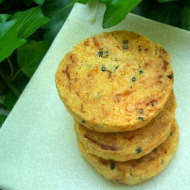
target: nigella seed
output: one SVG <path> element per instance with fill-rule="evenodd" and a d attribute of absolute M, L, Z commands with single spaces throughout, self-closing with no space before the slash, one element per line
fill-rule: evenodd
<path fill-rule="evenodd" d="M 102 72 L 106 71 L 106 67 L 104 66 L 103 65 L 101 70 L 104 71 Z"/>
<path fill-rule="evenodd" d="M 126 49 L 124 50 L 128 49 L 128 46 L 123 46 L 123 49 Z"/>
<path fill-rule="evenodd" d="M 102 57 L 103 53 L 103 51 L 99 51 L 98 54 L 99 57 Z"/>
<path fill-rule="evenodd" d="M 138 116 L 138 120 L 144 121 L 144 117 L 140 116 L 139 118 Z"/>
<path fill-rule="evenodd" d="M 131 81 L 134 82 L 136 81 L 136 77 L 132 77 Z"/>
<path fill-rule="evenodd" d="M 123 40 L 123 44 L 126 44 L 130 41 L 127 40 Z"/>
<path fill-rule="evenodd" d="M 85 123 L 87 122 L 84 120 L 82 120 L 83 125 Z"/>
<path fill-rule="evenodd" d="M 169 75 L 167 76 L 169 79 L 173 79 L 173 75 Z"/>
<path fill-rule="evenodd" d="M 110 165 L 110 169 L 113 170 L 115 169 L 115 163 L 111 163 Z"/>
<path fill-rule="evenodd" d="M 123 44 L 126 44 L 130 41 L 127 40 L 123 40 Z"/>
<path fill-rule="evenodd" d="M 142 152 L 142 148 L 140 147 L 138 147 L 135 151 L 137 154 Z"/>
<path fill-rule="evenodd" d="M 152 100 L 151 102 L 151 106 L 153 107 L 154 106 L 154 102 Z"/>
<path fill-rule="evenodd" d="M 174 135 L 173 134 L 172 130 L 170 133 L 170 136 Z"/>
<path fill-rule="evenodd" d="M 143 74 L 143 71 L 141 70 L 140 69 L 139 74 Z"/>
<path fill-rule="evenodd" d="M 157 148 L 155 148 L 154 147 L 153 152 L 156 152 L 157 150 Z"/>
<path fill-rule="evenodd" d="M 105 57 L 106 57 L 110 54 L 109 53 L 107 50 L 105 53 Z"/>
<path fill-rule="evenodd" d="M 140 109 L 139 112 L 141 114 L 143 114 L 143 109 Z"/>

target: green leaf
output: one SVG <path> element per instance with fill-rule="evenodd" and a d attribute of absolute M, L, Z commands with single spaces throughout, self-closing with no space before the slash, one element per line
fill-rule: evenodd
<path fill-rule="evenodd" d="M 63 13 L 64 13 L 64 11 L 68 8 L 67 5 L 71 3 L 71 4 L 75 4 L 73 3 L 78 2 L 76 0 L 69 2 L 69 0 L 59 1 L 61 0 L 46 0 L 44 4 L 42 6 L 42 10 L 45 15 L 50 18 L 51 18 L 60 13 L 60 12 Z"/>
<path fill-rule="evenodd" d="M 142 1 L 140 0 L 129 0 L 124 2 L 126 3 L 118 6 L 116 6 L 107 4 L 106 6 L 106 10 L 104 14 L 103 24 L 103 28 L 108 28 L 113 26 L 117 24 L 122 21 L 131 10 L 133 10 L 136 5 Z"/>
<path fill-rule="evenodd" d="M 42 5 L 43 4 L 45 0 L 35 0 L 33 1 L 39 5 Z"/>
<path fill-rule="evenodd" d="M 77 2 L 82 4 L 86 4 L 90 2 L 95 1 L 96 0 L 70 0 L 68 4 L 69 5 L 73 5 Z M 102 0 L 98 0 L 100 1 Z M 67 5 L 66 7 L 68 7 Z"/>
<path fill-rule="evenodd" d="M 7 117 L 8 116 L 2 115 L 0 115 L 0 128 L 1 128 L 3 124 Z"/>
<path fill-rule="evenodd" d="M 26 11 L 18 12 L 13 15 L 12 19 L 18 19 L 17 32 L 18 30 L 18 36 L 25 39 L 33 33 L 40 27 L 49 22 L 49 19 L 44 16 L 42 12 L 40 7 L 34 7 L 36 8 L 32 8 Z"/>
<path fill-rule="evenodd" d="M 0 14 L 0 23 L 4 22 L 12 15 L 9 14 Z"/>
<path fill-rule="evenodd" d="M 150 11 L 154 6 L 153 2 L 151 1 L 152 2 L 145 0 L 143 1 L 141 1 L 132 11 L 132 13 L 145 17 L 149 17 L 149 13 Z"/>
<path fill-rule="evenodd" d="M 70 13 L 72 7 L 68 8 L 69 0 L 64 1 L 52 0 L 46 0 L 44 4 L 42 6 L 42 10 L 46 16 L 50 17 L 51 18 L 51 22 L 50 22 L 43 27 L 46 31 L 44 35 L 44 37 L 50 40 L 50 41 L 54 41 L 53 40 L 57 34 L 67 18 L 69 13 Z M 71 1 L 70 3 L 73 4 L 77 1 L 75 0 L 76 1 Z"/>
<path fill-rule="evenodd" d="M 128 0 L 98 0 L 102 3 L 116 6 L 122 5 L 127 3 L 125 2 Z"/>
<path fill-rule="evenodd" d="M 0 4 L 4 2 L 6 0 L 0 0 Z"/>
<path fill-rule="evenodd" d="M 27 7 L 30 7 L 32 5 L 33 1 L 34 0 L 22 0 Z"/>
<path fill-rule="evenodd" d="M 181 3 L 186 6 L 190 6 L 190 0 L 180 0 L 180 4 Z"/>
<path fill-rule="evenodd" d="M 162 3 L 170 2 L 177 1 L 179 0 L 157 0 L 157 2 Z"/>
<path fill-rule="evenodd" d="M 21 67 L 19 68 L 25 73 L 26 77 L 27 75 L 30 79 L 32 76 L 39 64 L 42 59 L 47 51 L 49 47 L 49 43 L 47 40 L 43 40 L 43 41 L 36 42 L 34 41 L 30 41 L 28 42 L 17 50 L 18 65 Z"/>
<path fill-rule="evenodd" d="M 7 57 L 11 55 L 13 51 L 26 42 L 26 40 L 22 39 L 17 37 L 17 29 L 16 24 L 17 26 L 17 20 L 11 20 L 13 21 L 3 22 L 5 23 L 0 23 L 0 56 L 0 62 L 6 58 Z"/>
<path fill-rule="evenodd" d="M 9 90 L 4 99 L 4 101 L 5 105 L 8 110 L 11 111 L 15 104 L 17 100 L 17 97 L 10 91 Z"/>
<path fill-rule="evenodd" d="M 152 9 L 149 15 L 151 19 L 174 26 L 179 27 L 181 26 L 181 7 L 179 6 L 175 3 L 163 3 L 165 4 L 160 4 Z"/>
<path fill-rule="evenodd" d="M 183 8 L 181 14 L 182 28 L 188 30 L 190 30 L 190 7 L 187 7 L 187 6 Z"/>
<path fill-rule="evenodd" d="M 68 11 L 63 11 L 62 13 L 62 11 L 56 15 L 52 18 L 50 23 L 49 23 L 44 27 L 46 30 L 44 34 L 44 38 L 50 40 L 52 42 L 55 37 L 56 36 L 60 29 L 63 25 L 65 21 L 66 20 L 68 15 Z"/>
<path fill-rule="evenodd" d="M 0 96 L 4 95 L 6 91 L 6 85 L 3 80 L 2 81 L 0 77 Z"/>
<path fill-rule="evenodd" d="M 1 66 L 0 69 L 0 76 L 2 79 L 13 93 L 16 97 L 19 97 L 20 96 L 20 92 L 17 88 L 14 83 L 10 81 L 7 73 Z"/>

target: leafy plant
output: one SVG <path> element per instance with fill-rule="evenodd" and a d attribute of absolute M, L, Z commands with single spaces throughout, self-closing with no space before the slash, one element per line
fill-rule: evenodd
<path fill-rule="evenodd" d="M 34 73 L 55 37 L 67 18 L 73 6 L 76 2 L 85 4 L 96 0 L 17 0 L 0 0 L 0 128 L 10 111 L 11 111 L 23 90 Z M 106 9 L 103 18 L 103 22 L 102 24 L 103 28 L 108 28 L 117 24 L 123 20 L 129 12 L 140 15 L 144 17 L 175 26 L 188 30 L 190 30 L 190 0 L 97 0 L 97 1 L 106 5 Z"/>

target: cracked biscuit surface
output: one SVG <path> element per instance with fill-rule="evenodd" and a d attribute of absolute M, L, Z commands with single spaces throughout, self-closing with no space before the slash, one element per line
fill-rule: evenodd
<path fill-rule="evenodd" d="M 169 54 L 159 45 L 154 43 L 143 36 L 130 31 L 116 31 L 96 35 L 84 40 L 75 46 L 71 51 L 66 54 L 60 63 L 55 76 L 57 88 L 61 99 L 72 116 L 80 123 L 93 130 L 101 132 L 117 132 L 134 130 L 142 127 L 148 124 L 154 118 L 158 115 L 163 108 L 171 93 L 173 82 L 173 74 Z"/>

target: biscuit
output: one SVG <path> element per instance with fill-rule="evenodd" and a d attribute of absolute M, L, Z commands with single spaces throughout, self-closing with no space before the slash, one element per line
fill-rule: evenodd
<path fill-rule="evenodd" d="M 163 110 L 146 126 L 142 128 L 132 131 L 123 132 L 117 133 L 104 133 L 92 131 L 76 121 L 75 122 L 75 129 L 78 134 L 79 139 L 81 140 L 87 152 L 95 155 L 104 159 L 109 159 L 117 161 L 122 161 L 120 162 L 127 161 L 133 159 L 137 159 L 149 153 L 160 144 L 165 141 L 169 134 L 171 130 L 171 125 L 175 115 L 176 105 L 176 101 L 173 91 L 170 98 L 167 102 Z"/>
<path fill-rule="evenodd" d="M 124 162 L 119 162 L 111 160 L 105 160 L 101 158 L 95 156 L 86 152 L 85 148 L 81 142 L 79 140 L 79 148 L 82 154 L 95 169 L 101 174 L 108 179 L 117 182 L 124 183 L 129 185 L 133 185 L 144 181 L 155 176 L 159 173 L 168 165 L 170 161 L 173 157 L 174 156 L 177 149 L 179 136 L 179 129 L 176 121 L 174 120 L 173 124 L 172 125 L 172 130 L 170 134 L 166 140 L 161 145 L 156 148 L 149 154 L 141 158 L 136 160 L 132 160 Z"/>
<path fill-rule="evenodd" d="M 116 31 L 114 32 L 104 33 L 96 35 L 84 40 L 74 47 L 71 51 L 66 54 L 60 63 L 55 76 L 56 85 L 60 97 L 68 111 L 78 122 L 90 129 L 101 132 L 117 132 L 134 130 L 142 127 L 148 124 L 162 110 L 172 91 L 173 79 L 173 72 L 171 68 L 171 63 L 169 55 L 160 45 L 154 43 L 143 36 L 130 31 Z"/>

